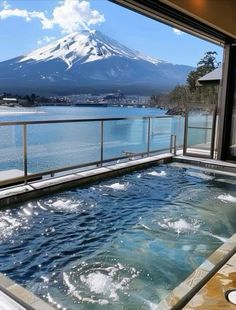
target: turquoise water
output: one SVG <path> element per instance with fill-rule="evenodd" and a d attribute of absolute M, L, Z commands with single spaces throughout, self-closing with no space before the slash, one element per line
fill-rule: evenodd
<path fill-rule="evenodd" d="M 98 107 L 42 107 L 38 108 L 25 109 L 15 108 L 0 108 L 0 121 L 46 120 L 59 119 L 109 118 L 114 117 L 137 117 L 140 119 L 104 122 L 104 159 L 116 158 L 124 156 L 124 152 L 140 153 L 147 152 L 147 145 L 148 121 L 141 118 L 145 116 L 158 116 L 165 115 L 165 111 L 158 109 L 130 108 L 108 107 L 110 108 Z M 100 122 L 86 122 L 80 123 L 29 125 L 27 129 L 28 155 L 28 173 L 35 173 L 70 166 L 92 162 L 100 161 L 101 157 L 101 126 Z M 0 147 L 1 151 L 0 160 L 0 170 L 11 169 L 23 170 L 22 127 L 17 126 L 0 127 Z M 171 134 L 178 134 L 178 144 L 182 144 L 183 128 L 183 119 L 179 118 L 169 118 L 167 119 L 156 119 L 151 122 L 150 151 L 157 150 L 161 152 L 170 148 L 170 138 Z"/>
<path fill-rule="evenodd" d="M 101 182 L 24 203 L 13 208 L 0 211 L 0 270 L 50 303 L 63 309 L 155 309 L 156 304 L 183 280 L 236 230 L 235 208 L 236 204 L 236 182 L 234 178 L 209 173 L 192 167 L 171 164 L 158 166 Z"/>

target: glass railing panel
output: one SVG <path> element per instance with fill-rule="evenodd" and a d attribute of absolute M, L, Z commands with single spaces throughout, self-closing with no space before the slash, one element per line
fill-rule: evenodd
<path fill-rule="evenodd" d="M 125 156 L 131 154 L 135 154 L 147 152 L 148 119 L 131 119 L 127 120 L 120 120 L 104 121 L 104 160 Z"/>
<path fill-rule="evenodd" d="M 193 113 L 189 114 L 188 122 L 188 126 L 191 127 L 208 128 L 212 128 L 213 121 L 213 117 L 212 113 Z"/>
<path fill-rule="evenodd" d="M 172 130 L 171 128 L 172 135 L 175 135 L 176 137 L 176 145 L 177 149 L 182 149 L 183 145 L 184 137 L 185 119 L 185 117 L 181 116 L 174 116 L 172 119 Z"/>
<path fill-rule="evenodd" d="M 173 118 L 171 117 L 169 118 L 155 118 L 151 119 L 150 134 L 150 151 L 161 151 L 168 150 L 169 152 L 170 147 L 170 143 L 171 135 L 173 130 L 172 126 L 173 126 L 172 122 Z"/>
<path fill-rule="evenodd" d="M 232 112 L 232 120 L 231 127 L 230 140 L 229 151 L 230 159 L 236 160 L 236 98 L 235 96 L 234 103 L 234 104 Z"/>
<path fill-rule="evenodd" d="M 194 152 L 198 152 L 206 155 L 210 155 L 211 148 L 212 130 L 210 129 L 193 128 L 189 128 L 188 131 L 187 150 L 189 153 Z"/>
<path fill-rule="evenodd" d="M 9 126 L 0 126 L 0 151 L 1 149 L 0 156 L 0 183 L 8 180 L 9 179 L 14 179 L 24 175 L 23 150 L 23 133 L 22 126 L 18 125 L 13 125 Z"/>
<path fill-rule="evenodd" d="M 214 129 L 215 119 L 215 105 L 196 104 L 192 106 L 192 105 L 188 107 L 187 125 L 186 138 L 186 155 L 190 154 L 202 156 L 200 155 L 211 157 L 213 153 L 213 140 L 212 142 L 213 137 L 212 133 Z"/>
<path fill-rule="evenodd" d="M 42 124 L 28 125 L 28 133 L 27 137 L 28 145 L 28 171 L 31 173 L 36 173 L 51 170 L 94 162 L 100 160 L 100 121 L 94 122 L 82 122 L 46 124 Z"/>

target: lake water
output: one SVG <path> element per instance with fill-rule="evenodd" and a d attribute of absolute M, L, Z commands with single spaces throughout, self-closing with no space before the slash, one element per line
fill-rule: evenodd
<path fill-rule="evenodd" d="M 104 159 L 117 158 L 123 156 L 125 152 L 140 153 L 147 151 L 148 137 L 148 120 L 141 118 L 147 116 L 153 117 L 160 116 L 164 116 L 166 111 L 158 109 L 144 108 L 98 107 L 57 107 L 17 108 L 0 107 L 0 121 L 22 121 L 37 120 L 70 119 L 113 118 L 126 117 L 130 118 L 135 117 L 135 119 L 116 121 L 108 121 L 104 123 Z M 27 125 L 28 158 L 28 172 L 34 173 L 56 169 L 63 167 L 99 161 L 101 158 L 101 122 L 93 122 L 54 124 Z M 22 126 L 1 126 L 0 131 L 1 138 L 0 145 L 1 150 L 0 163 L 0 170 L 11 169 L 23 170 L 23 154 L 22 141 L 23 131 Z M 183 136 L 183 118 L 179 117 L 170 117 L 166 119 L 153 119 L 151 122 L 150 151 L 158 150 L 159 152 L 169 150 L 171 134 L 177 134 L 178 140 L 178 145 L 182 144 Z"/>
<path fill-rule="evenodd" d="M 166 110 L 164 110 L 153 108 L 119 107 L 79 107 L 68 106 L 70 107 L 62 106 L 46 106 L 30 108 L 18 108 L 16 107 L 12 108 L 0 107 L 0 121 L 10 121 L 41 120 L 64 119 L 98 118 L 121 117 L 137 117 L 152 116 L 165 115 Z"/>

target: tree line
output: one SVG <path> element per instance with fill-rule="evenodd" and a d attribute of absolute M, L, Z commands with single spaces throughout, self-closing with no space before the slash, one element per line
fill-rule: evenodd
<path fill-rule="evenodd" d="M 178 85 L 167 95 L 152 95 L 150 98 L 150 106 L 154 107 L 164 107 L 170 109 L 174 108 L 176 113 L 181 114 L 185 109 L 186 104 L 191 103 L 195 103 L 216 104 L 218 95 L 218 85 L 198 86 L 198 79 L 216 69 L 220 66 L 220 62 L 217 62 L 216 55 L 217 57 L 217 52 L 211 51 L 205 53 L 204 57 L 197 63 L 197 67 L 188 74 L 187 79 L 185 85 Z"/>

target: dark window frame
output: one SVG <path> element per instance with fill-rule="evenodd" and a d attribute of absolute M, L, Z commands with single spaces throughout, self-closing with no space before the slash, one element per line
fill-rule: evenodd
<path fill-rule="evenodd" d="M 219 30 L 204 23 L 158 0 L 109 0 L 109 1 L 120 5 L 126 8 L 163 23 L 169 26 L 176 27 L 186 32 L 216 44 L 224 46 L 224 60 L 222 65 L 223 69 L 218 105 L 218 113 L 219 119 L 217 137 L 215 131 L 215 136 L 217 139 L 217 159 L 222 160 L 236 161 L 236 156 L 231 156 L 229 151 L 230 141 L 230 136 L 232 124 L 232 112 L 233 106 L 232 102 L 236 86 L 234 91 L 234 84 L 233 67 L 236 62 L 236 55 L 233 57 L 233 52 L 236 43 L 236 39 Z"/>

